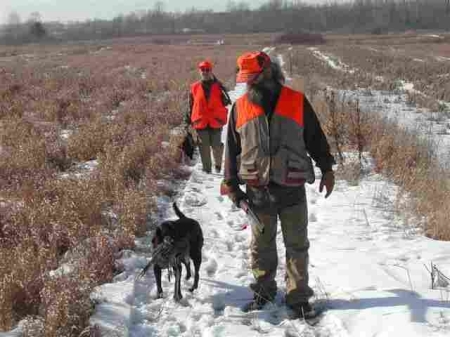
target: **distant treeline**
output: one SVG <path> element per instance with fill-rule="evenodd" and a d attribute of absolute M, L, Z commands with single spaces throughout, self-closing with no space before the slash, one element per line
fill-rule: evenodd
<path fill-rule="evenodd" d="M 10 44 L 40 41 L 60 41 L 113 38 L 153 34 L 214 33 L 296 32 L 325 32 L 382 34 L 388 32 L 423 29 L 450 30 L 450 0 L 358 0 L 341 3 L 330 1 L 326 4 L 316 5 L 307 4 L 297 1 L 272 0 L 256 9 L 251 9 L 247 3 L 228 1 L 227 12 L 217 12 L 193 9 L 182 13 L 165 12 L 163 2 L 159 2 L 151 9 L 118 16 L 111 20 L 91 20 L 64 24 L 56 22 L 44 22 L 42 27 L 36 26 L 36 18 L 31 22 L 21 23 L 16 14 L 11 16 L 7 25 L 3 26 L 0 37 L 0 42 Z"/>

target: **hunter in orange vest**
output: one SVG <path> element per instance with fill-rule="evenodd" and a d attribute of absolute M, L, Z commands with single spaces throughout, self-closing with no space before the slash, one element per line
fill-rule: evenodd
<path fill-rule="evenodd" d="M 224 86 L 217 79 L 212 72 L 213 64 L 209 61 L 203 61 L 198 64 L 199 73 L 202 79 L 190 85 L 189 109 L 185 119 L 186 124 L 191 126 L 191 130 L 198 135 L 197 139 L 204 172 L 210 173 L 212 168 L 211 151 L 212 150 L 216 173 L 221 171 L 223 151 L 222 134 L 222 128 L 227 122 L 228 111 L 226 107 L 231 101 Z"/>
<path fill-rule="evenodd" d="M 225 155 L 224 178 L 221 187 L 221 194 L 227 194 L 235 205 L 239 207 L 242 200 L 246 200 L 262 226 L 252 226 L 251 255 L 251 267 L 255 280 L 250 286 L 254 299 L 242 308 L 246 311 L 259 310 L 267 303 L 274 300 L 277 290 L 276 276 L 278 260 L 276 242 L 278 220 L 280 221 L 286 250 L 286 303 L 289 315 L 293 318 L 311 318 L 318 314 L 309 301 L 314 291 L 309 287 L 308 264 L 309 241 L 307 234 L 308 215 L 305 183 L 313 183 L 315 179 L 312 158 L 322 173 L 318 191 L 326 190 L 325 198 L 330 195 L 334 186 L 334 177 L 332 166 L 336 162 L 330 152 L 330 148 L 313 108 L 303 93 L 292 89 L 284 85 L 284 78 L 280 66 L 271 60 L 266 53 L 258 51 L 242 54 L 237 61 L 239 70 L 236 81 L 247 83 L 247 92 L 234 102 L 229 115 Z M 243 184 L 247 187 L 245 192 L 238 186 Z"/>

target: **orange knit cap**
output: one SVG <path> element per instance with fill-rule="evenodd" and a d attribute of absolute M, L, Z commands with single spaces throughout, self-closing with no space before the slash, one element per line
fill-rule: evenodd
<path fill-rule="evenodd" d="M 265 53 L 261 51 L 257 51 L 255 52 L 248 52 L 238 57 L 237 61 L 237 65 L 239 70 L 236 77 L 236 82 L 243 82 L 250 83 L 262 72 L 264 68 L 270 66 L 271 62 L 270 57 Z"/>
<path fill-rule="evenodd" d="M 206 60 L 204 61 L 203 61 L 198 64 L 198 68 L 201 69 L 207 69 L 212 70 L 213 66 L 213 65 L 210 61 Z"/>

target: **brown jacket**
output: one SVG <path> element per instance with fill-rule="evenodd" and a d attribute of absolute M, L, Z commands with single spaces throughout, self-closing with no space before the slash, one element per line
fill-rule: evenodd
<path fill-rule="evenodd" d="M 262 107 L 251 102 L 246 94 L 236 101 L 236 121 L 235 128 L 241 139 L 241 153 L 238 159 L 238 176 L 247 184 L 253 186 L 267 186 L 271 181 L 283 186 L 302 186 L 305 182 L 313 183 L 315 178 L 311 158 L 307 155 L 303 134 L 304 125 L 303 106 L 304 97 L 302 93 L 293 90 L 287 87 L 281 87 L 280 95 L 273 112 L 270 123 Z"/>
<path fill-rule="evenodd" d="M 280 117 L 275 112 L 282 88 L 281 84 L 278 89 L 273 92 L 262 96 L 263 100 L 259 104 L 264 111 L 267 123 L 271 132 L 275 128 L 272 124 L 280 126 L 284 124 L 287 129 L 279 130 L 278 135 L 288 135 L 289 142 L 293 143 L 298 142 L 293 146 L 298 149 L 304 145 L 302 156 L 306 153 L 312 158 L 323 173 L 332 170 L 332 166 L 336 162 L 331 154 L 329 145 L 314 111 L 307 98 L 302 94 L 303 102 L 299 99 L 296 104 L 303 105 L 299 108 L 303 113 L 303 126 L 300 130 L 293 121 L 284 121 L 280 124 Z M 242 159 L 246 162 L 246 158 L 242 158 L 242 153 L 246 143 L 242 138 L 247 135 L 237 128 L 238 113 L 237 102 L 231 108 L 228 122 L 227 141 L 225 155 L 224 180 L 232 189 L 237 188 L 239 184 L 245 183 L 244 178 L 240 172 Z M 256 206 L 266 207 L 271 204 L 279 206 L 286 206 L 296 204 L 303 197 L 304 189 L 303 184 L 299 186 L 293 186 L 288 184 L 282 185 L 279 179 L 273 179 L 274 174 L 272 174 L 267 185 L 262 187 L 253 187 L 247 184 L 247 192 L 252 203 Z M 279 140 L 274 141 L 271 136 L 269 155 L 273 158 L 280 149 L 277 145 L 281 144 Z M 311 180 L 305 174 L 305 180 Z"/>

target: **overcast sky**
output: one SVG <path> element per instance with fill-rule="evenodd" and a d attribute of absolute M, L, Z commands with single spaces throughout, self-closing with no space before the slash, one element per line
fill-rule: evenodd
<path fill-rule="evenodd" d="M 55 21 L 83 20 L 96 18 L 105 19 L 110 19 L 120 14 L 126 14 L 134 11 L 141 10 L 152 9 L 157 0 L 53 0 L 0 0 L 0 23 L 6 23 L 9 15 L 13 11 L 19 14 L 22 21 L 27 20 L 31 12 L 39 12 L 43 21 Z M 193 7 L 197 9 L 212 9 L 216 11 L 222 11 L 226 9 L 228 0 L 166 0 L 161 2 L 163 2 L 165 11 L 184 11 Z M 234 3 L 245 2 L 254 8 L 268 2 L 267 0 L 235 0 Z M 326 0 L 304 0 L 301 2 L 320 3 Z"/>

